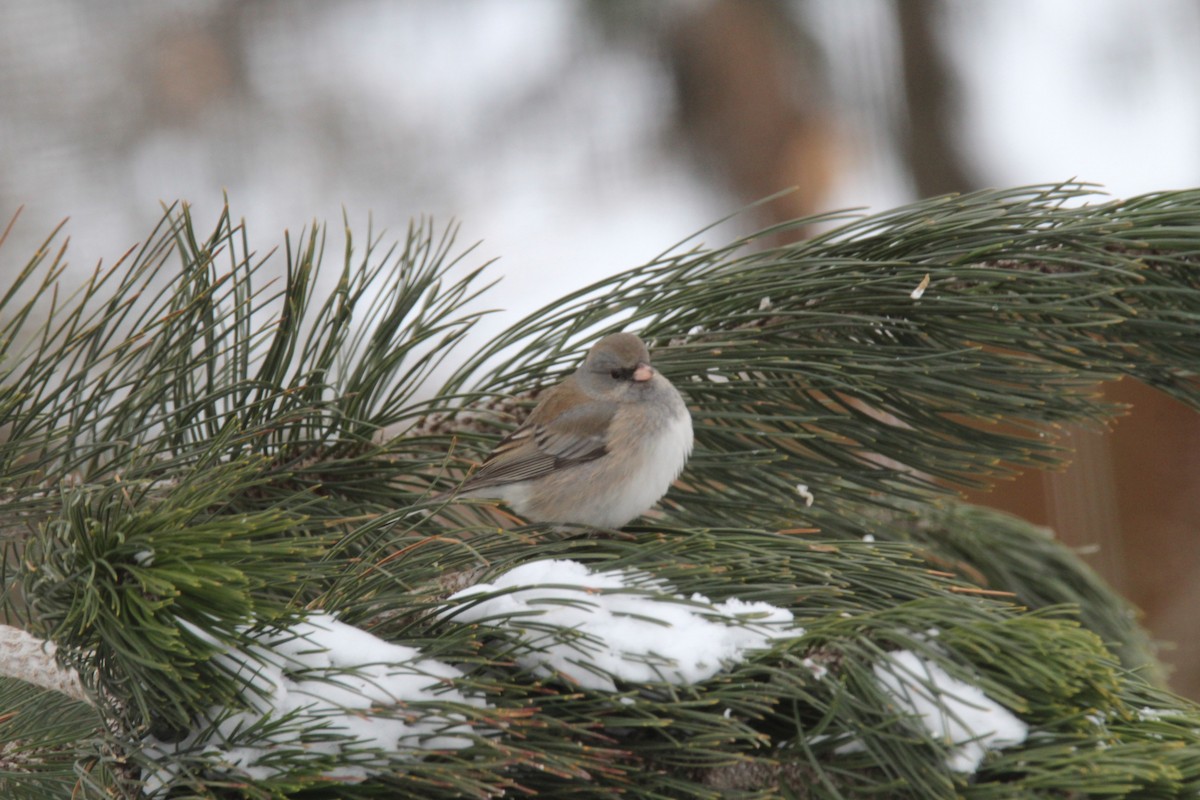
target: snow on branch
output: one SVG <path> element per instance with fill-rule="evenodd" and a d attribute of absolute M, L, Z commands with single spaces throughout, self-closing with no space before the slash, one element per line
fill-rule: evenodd
<path fill-rule="evenodd" d="M 989 697 L 978 687 L 952 677 L 937 664 L 908 649 L 888 653 L 884 660 L 873 667 L 877 681 L 899 711 L 912 717 L 930 736 L 950 747 L 945 766 L 956 772 L 971 773 L 977 769 L 989 750 L 1015 746 L 1024 743 L 1029 727 L 1009 711 Z"/>
<path fill-rule="evenodd" d="M 585 688 L 616 692 L 616 682 L 690 684 L 706 680 L 728 666 L 745 660 L 750 651 L 769 648 L 773 639 L 803 636 L 790 612 L 763 602 L 745 602 L 735 598 L 717 604 L 699 593 L 686 597 L 673 593 L 665 583 L 642 571 L 592 571 L 581 563 L 565 560 L 542 560 L 515 567 L 490 583 L 479 584 L 452 595 L 445 616 L 459 622 L 474 622 L 516 635 L 517 662 L 541 675 L 558 675 Z"/>
<path fill-rule="evenodd" d="M 474 731 L 462 715 L 440 709 L 447 703 L 484 707 L 481 699 L 464 694 L 452 685 L 463 674 L 455 667 L 425 657 L 415 648 L 389 643 L 322 612 L 286 628 L 250 634 L 257 643 L 242 650 L 230 648 L 216 658 L 229 672 L 246 683 L 244 710 L 213 706 L 179 743 L 147 739 L 142 751 L 157 764 L 143 776 L 151 796 L 169 786 L 180 770 L 179 758 L 186 755 L 254 779 L 272 778 L 308 761 L 338 764 L 323 773 L 332 780 L 357 781 L 388 767 L 389 756 L 412 759 L 427 751 L 460 749 L 472 745 Z M 194 635 L 215 642 L 210 635 L 184 622 Z M 419 705 L 430 701 L 440 708 L 425 710 Z"/>

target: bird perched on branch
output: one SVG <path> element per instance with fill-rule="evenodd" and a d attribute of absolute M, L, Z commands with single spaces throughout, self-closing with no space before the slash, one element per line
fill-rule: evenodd
<path fill-rule="evenodd" d="M 603 338 L 592 347 L 579 369 L 548 392 L 518 429 L 501 441 L 480 467 L 458 490 L 458 496 L 500 499 L 529 521 L 579 524 L 618 529 L 654 506 L 682 470 L 693 447 L 692 419 L 677 389 L 651 366 L 648 351 L 642 340 L 632 333 L 616 333 Z"/>

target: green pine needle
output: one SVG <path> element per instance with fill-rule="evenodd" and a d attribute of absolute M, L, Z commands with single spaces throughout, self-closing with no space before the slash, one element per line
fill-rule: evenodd
<path fill-rule="evenodd" d="M 0 726 L 24 725 L 0 762 L 0 785 L 14 797 L 131 795 L 149 763 L 146 736 L 175 741 L 215 707 L 249 705 L 246 682 L 221 665 L 220 651 L 251 646 L 255 632 L 320 609 L 462 670 L 456 689 L 484 699 L 485 707 L 433 701 L 406 710 L 459 715 L 478 732 L 465 750 L 362 753 L 384 766 L 365 782 L 334 782 L 322 773 L 336 765 L 296 750 L 276 753 L 278 773 L 253 779 L 224 769 L 201 750 L 174 756 L 178 797 L 339 798 L 542 796 L 617 797 L 1184 797 L 1200 792 L 1200 709 L 1155 687 L 1157 664 L 1128 607 L 1054 539 L 1018 520 L 956 503 L 955 490 L 1060 461 L 1062 425 L 1102 421 L 1118 411 L 1095 396 L 1096 381 L 1128 375 L 1200 406 L 1199 190 L 1096 203 L 1087 186 L 1062 184 L 939 198 L 874 216 L 824 216 L 829 231 L 795 244 L 762 250 L 759 235 L 716 249 L 686 246 L 545 306 L 470 354 L 461 350 L 489 281 L 486 265 L 450 275 L 471 253 L 430 223 L 414 224 L 396 245 L 369 230 L 361 244 L 347 231 L 341 266 L 321 266 L 330 243 L 319 226 L 285 240 L 281 254 L 257 258 L 228 212 L 204 235 L 186 207 L 170 208 L 147 242 L 70 293 L 57 284 L 65 262 L 55 234 L 23 267 L 0 303 L 0 486 L 3 496 L 3 604 L 9 619 L 48 636 L 97 696 L 99 712 L 12 682 L 0 686 Z M 636 329 L 654 343 L 655 361 L 686 395 L 696 423 L 697 451 L 660 511 L 619 534 L 514 526 L 485 503 L 447 503 L 438 493 L 451 487 L 601 333 Z M 695 686 L 624 684 L 602 693 L 517 667 L 512 638 L 441 613 L 451 592 L 544 557 L 653 575 L 680 595 L 767 602 L 791 610 L 805 631 Z M 1025 744 L 992 752 L 973 776 L 948 770 L 949 747 L 903 717 L 873 671 L 894 650 L 911 650 L 985 692 L 1032 726 Z M 289 720 L 272 720 L 239 736 L 264 736 Z M 51 707 L 74 715 L 66 726 L 35 710 Z"/>

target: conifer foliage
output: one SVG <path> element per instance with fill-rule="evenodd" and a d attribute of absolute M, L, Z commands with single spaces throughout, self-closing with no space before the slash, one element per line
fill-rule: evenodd
<path fill-rule="evenodd" d="M 1154 658 L 1128 607 L 1057 542 L 1019 520 L 959 503 L 954 490 L 1060 461 L 1059 426 L 1112 416 L 1093 385 L 1127 375 L 1200 406 L 1200 190 L 1106 201 L 1073 183 L 940 198 L 877 215 L 820 218 L 825 233 L 784 247 L 762 247 L 774 230 L 714 249 L 689 245 L 546 306 L 471 353 L 458 346 L 477 319 L 491 273 L 445 231 L 422 221 L 395 245 L 369 231 L 361 245 L 349 232 L 330 292 L 317 276 L 334 250 L 318 227 L 259 257 L 227 212 L 203 235 L 186 207 L 170 208 L 146 243 L 71 291 L 59 284 L 66 255 L 57 231 L 30 260 L 0 248 L 6 270 L 20 273 L 0 300 L 0 476 L 5 630 L 49 644 L 6 647 L 0 685 L 0 795 L 7 797 L 419 798 L 490 797 L 1182 797 L 1200 795 L 1200 709 L 1157 688 Z M 487 503 L 444 500 L 455 484 L 602 333 L 635 329 L 651 342 L 656 364 L 685 394 L 696 422 L 696 453 L 659 511 L 619 532 L 524 526 Z M 77 674 L 81 692 L 47 672 L 51 657 Z"/>

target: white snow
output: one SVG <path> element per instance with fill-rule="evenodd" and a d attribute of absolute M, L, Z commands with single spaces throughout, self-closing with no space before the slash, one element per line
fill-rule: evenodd
<path fill-rule="evenodd" d="M 805 507 L 811 507 L 815 501 L 815 497 L 806 484 L 796 484 L 796 491 L 805 503 Z"/>
<path fill-rule="evenodd" d="M 459 622 L 474 622 L 509 631 L 517 636 L 517 662 L 540 675 L 559 675 L 584 688 L 616 692 L 615 680 L 633 683 L 664 682 L 679 685 L 698 683 L 745 659 L 750 651 L 769 647 L 773 639 L 803 635 L 789 611 L 761 602 L 745 602 L 735 598 L 717 604 L 697 593 L 687 597 L 673 593 L 665 583 L 642 571 L 591 571 L 582 563 L 566 560 L 542 560 L 516 567 L 492 582 L 473 586 L 450 597 L 444 616 Z"/>
<path fill-rule="evenodd" d="M 316 613 L 288 628 L 258 633 L 254 645 L 245 650 L 229 649 L 215 658 L 229 673 L 246 682 L 248 711 L 213 706 L 182 741 L 169 743 L 150 738 L 145 743 L 146 754 L 157 757 L 158 769 L 144 776 L 146 794 L 154 797 L 178 774 L 172 755 L 201 753 L 225 769 L 261 780 L 281 773 L 274 759 L 300 751 L 315 756 L 337 756 L 342 765 L 326 773 L 331 780 L 357 781 L 386 766 L 387 759 L 367 751 L 374 749 L 415 759 L 424 750 L 458 749 L 470 745 L 472 729 L 456 714 L 427 713 L 411 704 L 426 701 L 483 706 L 479 699 L 463 694 L 449 684 L 463 674 L 452 666 L 424 657 L 415 648 L 389 643 L 355 627 L 337 621 L 330 613 Z M 192 624 L 180 623 L 200 639 L 215 643 L 215 639 Z"/>
<path fill-rule="evenodd" d="M 834 748 L 835 754 L 842 755 L 846 755 L 866 752 L 867 749 L 865 744 L 861 739 L 853 738 Z"/>
<path fill-rule="evenodd" d="M 951 749 L 946 760 L 947 767 L 956 772 L 969 773 L 976 770 L 988 751 L 1023 743 L 1028 733 L 1028 726 L 1005 708 L 988 697 L 980 688 L 951 677 L 938 665 L 909 650 L 890 652 L 883 663 L 876 664 L 874 668 L 876 679 L 900 711 L 914 716 L 931 736 L 946 743 Z"/>
<path fill-rule="evenodd" d="M 706 371 L 706 376 L 709 381 L 715 383 L 729 383 L 729 378 L 719 373 L 719 367 L 708 367 Z"/>
<path fill-rule="evenodd" d="M 1168 718 L 1185 716 L 1181 711 L 1174 709 L 1153 708 L 1153 707 L 1144 706 L 1137 710 L 1137 716 L 1139 720 L 1144 722 Z"/>
<path fill-rule="evenodd" d="M 931 278 L 930 274 L 926 273 L 916 288 L 914 288 L 910 294 L 910 298 L 914 300 L 920 299 L 930 284 Z"/>
<path fill-rule="evenodd" d="M 827 676 L 829 670 L 825 665 L 810 657 L 805 657 L 801 662 L 804 667 L 810 671 L 815 679 L 820 680 Z"/>

